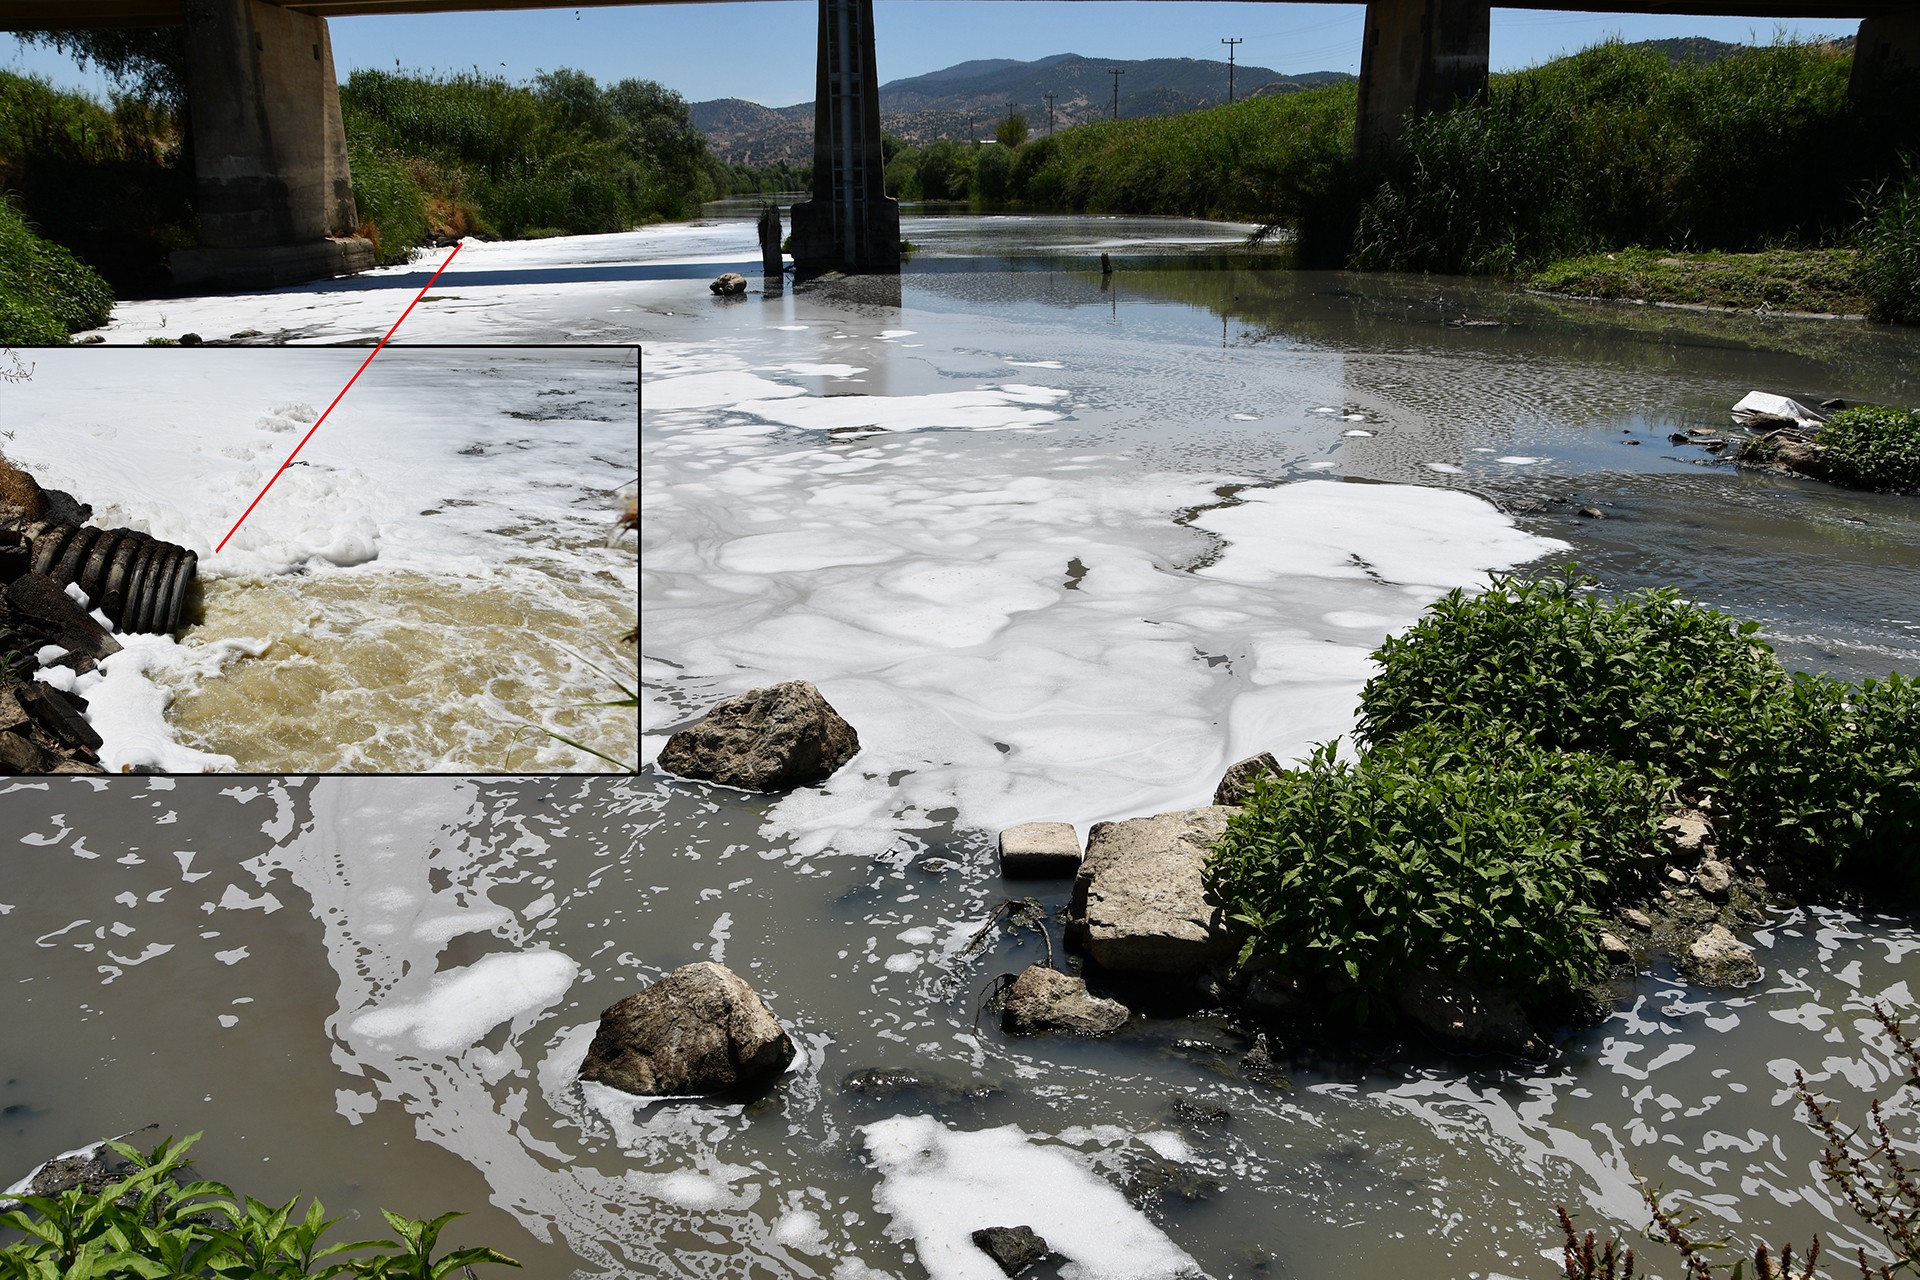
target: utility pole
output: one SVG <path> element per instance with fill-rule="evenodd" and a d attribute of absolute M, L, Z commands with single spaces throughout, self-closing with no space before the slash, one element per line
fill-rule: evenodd
<path fill-rule="evenodd" d="M 1048 91 L 1043 95 L 1047 103 L 1048 119 L 1048 126 L 1047 131 L 1049 138 L 1054 132 L 1054 104 L 1057 94 L 1052 91 Z"/>
<path fill-rule="evenodd" d="M 1108 73 L 1113 76 L 1113 97 L 1112 118 L 1117 121 L 1118 105 L 1118 95 L 1119 77 L 1125 73 L 1125 69 L 1115 68 L 1109 68 Z"/>
<path fill-rule="evenodd" d="M 1234 102 L 1234 55 L 1238 44 L 1245 41 L 1240 38 L 1222 38 L 1220 42 L 1229 46 L 1229 105 Z"/>
<path fill-rule="evenodd" d="M 968 114 L 969 124 L 969 140 L 971 145 L 978 145 L 976 122 L 976 114 L 970 110 Z"/>

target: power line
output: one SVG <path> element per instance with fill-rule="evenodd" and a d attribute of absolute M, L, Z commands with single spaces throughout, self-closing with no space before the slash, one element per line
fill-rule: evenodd
<path fill-rule="evenodd" d="M 1112 118 L 1117 122 L 1119 77 L 1125 73 L 1125 69 L 1119 68 L 1109 68 L 1108 73 L 1113 76 L 1113 97 Z"/>
<path fill-rule="evenodd" d="M 1237 45 L 1245 41 L 1241 38 L 1222 38 L 1220 42 L 1227 45 L 1229 49 L 1229 105 L 1234 102 L 1234 57 Z"/>

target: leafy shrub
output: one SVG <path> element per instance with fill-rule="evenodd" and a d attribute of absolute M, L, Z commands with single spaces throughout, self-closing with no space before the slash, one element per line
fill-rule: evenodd
<path fill-rule="evenodd" d="M 520 1265 L 489 1248 L 464 1248 L 434 1259 L 438 1237 L 453 1212 L 424 1222 L 382 1211 L 387 1223 L 401 1238 L 320 1245 L 321 1238 L 339 1219 L 326 1219 L 318 1201 L 311 1201 L 304 1215 L 294 1214 L 298 1197 L 278 1207 L 236 1195 L 226 1185 L 208 1180 L 179 1181 L 187 1172 L 187 1151 L 200 1137 L 196 1134 L 178 1142 L 164 1141 L 148 1155 L 117 1141 L 107 1144 L 132 1170 L 97 1193 L 78 1188 L 50 1197 L 27 1195 L 0 1214 L 0 1224 L 18 1231 L 26 1238 L 0 1249 L 0 1280 L 84 1280 L 95 1277 L 227 1277 L 243 1280 L 350 1275 L 388 1280 L 444 1280 L 475 1264 Z"/>
<path fill-rule="evenodd" d="M 1825 450 L 1821 460 L 1830 479 L 1850 487 L 1898 492 L 1920 492 L 1920 412 L 1875 406 L 1858 406 L 1835 413 L 1815 438 Z"/>
<path fill-rule="evenodd" d="M 1588 754 L 1544 750 L 1516 731 L 1493 737 L 1425 726 L 1364 754 L 1356 764 L 1338 761 L 1332 743 L 1317 748 L 1303 767 L 1263 781 L 1218 843 L 1207 867 L 1208 883 L 1250 935 L 1246 956 L 1267 954 L 1290 973 L 1323 977 L 1352 990 L 1362 1018 L 1400 974 L 1432 964 L 1537 998 L 1563 994 L 1600 971 L 1596 905 L 1632 881 L 1657 835 L 1658 803 L 1669 782 L 1634 766 Z"/>
<path fill-rule="evenodd" d="M 107 285 L 97 274 L 64 249 L 39 237 L 9 200 L 0 195 L 0 343 L 25 345 L 64 343 L 73 330 L 96 327 L 107 322 L 113 299 Z"/>
<path fill-rule="evenodd" d="M 1649 591 L 1608 601 L 1570 575 L 1531 582 L 1501 576 L 1477 596 L 1457 589 L 1438 601 L 1404 635 L 1389 638 L 1374 655 L 1381 671 L 1362 690 L 1358 736 L 1376 746 L 1425 723 L 1470 730 L 1491 726 L 1511 727 L 1536 746 L 1644 762 L 1689 783 L 1700 783 L 1755 712 L 1790 683 L 1768 646 L 1754 637 L 1758 624 L 1738 622 L 1725 614 L 1683 601 L 1671 590 Z"/>
<path fill-rule="evenodd" d="M 374 243 L 377 260 L 384 265 L 407 261 L 414 250 L 425 243 L 430 233 L 427 211 L 427 195 L 403 159 L 390 152 L 373 150 L 362 142 L 350 138 L 349 153 L 356 209 L 362 224 L 360 233 Z"/>
<path fill-rule="evenodd" d="M 1904 172 L 1898 178 L 1885 180 L 1868 203 L 1868 221 L 1860 237 L 1860 282 L 1870 302 L 1869 318 L 1885 322 L 1920 324 L 1920 172 L 1910 158 L 1904 162 Z"/>
<path fill-rule="evenodd" d="M 1885 681 L 1867 680 L 1857 687 L 1830 677 L 1798 674 L 1781 697 L 1763 707 L 1717 771 L 1716 788 L 1727 811 L 1726 832 L 1734 846 L 1793 874 L 1873 888 L 1877 897 L 1920 898 L 1920 706 L 1920 683 L 1892 674 Z"/>

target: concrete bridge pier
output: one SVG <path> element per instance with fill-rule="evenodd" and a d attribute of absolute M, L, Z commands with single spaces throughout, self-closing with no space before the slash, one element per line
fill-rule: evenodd
<path fill-rule="evenodd" d="M 1491 0 L 1369 0 L 1366 10 L 1355 143 L 1356 157 L 1364 163 L 1378 158 L 1391 149 L 1409 119 L 1448 108 L 1457 99 L 1470 100 L 1484 95 L 1488 82 Z"/>
<path fill-rule="evenodd" d="M 261 0 L 183 0 L 200 247 L 175 251 L 171 264 L 176 284 L 263 288 L 364 270 L 375 265 L 372 243 L 355 236 L 357 220 L 326 20 Z"/>
<path fill-rule="evenodd" d="M 798 277 L 830 270 L 853 272 L 897 272 L 901 263 L 899 205 L 885 196 L 872 0 L 820 0 L 814 157 L 812 200 L 792 205 L 792 252 Z"/>
<path fill-rule="evenodd" d="M 1903 83 L 1920 79 L 1920 11 L 1903 11 L 1864 17 L 1857 36 L 1849 85 L 1849 95 L 1857 100 L 1868 100 L 1899 89 Z"/>

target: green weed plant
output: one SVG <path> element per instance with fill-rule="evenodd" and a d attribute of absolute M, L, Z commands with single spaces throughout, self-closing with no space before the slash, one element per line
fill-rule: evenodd
<path fill-rule="evenodd" d="M 348 1276 L 379 1280 L 447 1280 L 483 1263 L 516 1267 L 520 1264 L 487 1247 L 459 1249 L 434 1257 L 440 1235 L 453 1212 L 423 1222 L 382 1210 L 388 1225 L 399 1238 L 322 1244 L 323 1237 L 340 1220 L 326 1218 L 319 1201 L 310 1201 L 304 1213 L 296 1213 L 299 1196 L 278 1207 L 236 1194 L 222 1182 L 188 1179 L 188 1152 L 201 1135 L 195 1134 L 179 1141 L 166 1140 L 148 1154 L 117 1140 L 106 1145 L 130 1166 L 130 1172 L 96 1193 L 78 1187 L 55 1196 L 25 1195 L 0 1213 L 0 1224 L 23 1238 L 0 1248 L 0 1280 L 185 1280 L 204 1277 L 220 1280 L 284 1280 Z"/>
<path fill-rule="evenodd" d="M 1825 449 L 1820 459 L 1826 478 L 1849 487 L 1903 493 L 1920 493 L 1920 411 L 1863 405 L 1836 412 L 1814 438 Z"/>
<path fill-rule="evenodd" d="M 1456 589 L 1437 601 L 1411 629 L 1385 641 L 1374 657 L 1381 669 L 1361 693 L 1358 736 L 1369 745 L 1380 745 L 1418 726 L 1436 724 L 1467 731 L 1511 730 L 1542 749 L 1587 752 L 1644 763 L 1693 786 L 1703 783 L 1758 707 L 1779 696 L 1791 682 L 1753 625 L 1658 590 L 1609 599 L 1570 573 L 1534 581 L 1498 576 L 1479 594 Z"/>
<path fill-rule="evenodd" d="M 9 198 L 0 193 L 0 345 L 63 345 L 74 331 L 104 324 L 111 310 L 112 295 L 101 277 L 63 248 L 40 237 Z"/>
<path fill-rule="evenodd" d="M 1656 840 L 1659 806 L 1670 781 L 1641 767 L 1591 754 L 1545 750 L 1514 730 L 1497 737 L 1425 725 L 1348 763 L 1337 758 L 1335 743 L 1318 746 L 1301 767 L 1264 780 L 1219 841 L 1207 868 L 1208 883 L 1249 937 L 1241 960 L 1264 954 L 1289 973 L 1315 977 L 1348 994 L 1358 1016 L 1365 1019 L 1401 974 L 1431 965 L 1508 988 L 1524 999 L 1562 997 L 1603 970 L 1596 939 L 1599 905 L 1637 881 Z"/>
<path fill-rule="evenodd" d="M 1884 179 L 1866 201 L 1868 218 L 1860 236 L 1860 283 L 1869 300 L 1869 318 L 1880 321 L 1910 324 L 1920 323 L 1920 170 L 1912 156 L 1903 157 L 1901 172 Z"/>

